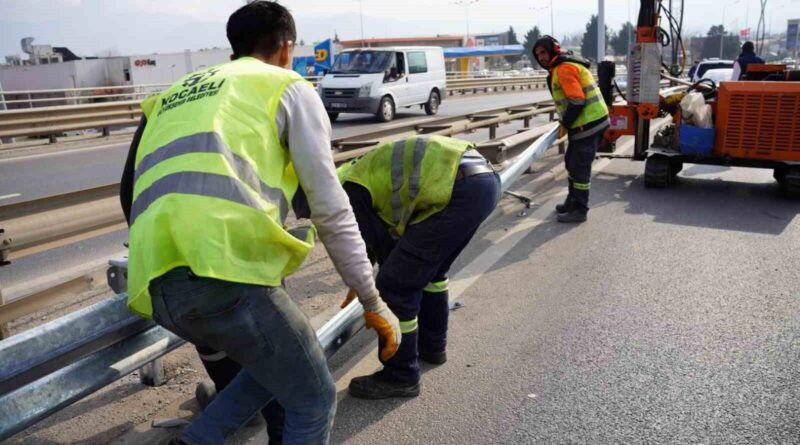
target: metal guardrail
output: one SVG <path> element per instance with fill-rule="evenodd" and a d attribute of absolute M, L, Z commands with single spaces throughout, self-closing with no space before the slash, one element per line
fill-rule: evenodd
<path fill-rule="evenodd" d="M 182 340 L 159 326 L 131 314 L 125 306 L 126 294 L 122 294 L 0 342 L 0 417 L 0 441 L 8 438 L 52 414 L 132 372 L 158 360 L 167 353 L 183 344 Z M 328 359 L 363 327 L 363 309 L 355 300 L 321 327 L 316 333 Z M 507 191 L 527 167 L 540 157 L 556 140 L 557 126 L 552 125 L 532 143 L 506 168 L 500 172 L 503 191 Z M 118 278 L 124 276 L 125 263 L 116 263 L 111 273 Z M 150 379 L 154 374 L 142 373 Z M 120 285 L 125 280 L 120 280 L 114 285 Z"/>
<path fill-rule="evenodd" d="M 103 136 L 108 136 L 112 128 L 136 126 L 141 116 L 140 100 L 125 100 L 90 104 L 18 109 L 0 111 L 0 138 L 6 138 L 32 136 L 48 136 L 51 142 L 55 142 L 60 134 L 70 131 L 100 129 Z M 546 78 L 539 76 L 530 76 L 526 77 L 449 80 L 447 86 L 450 96 L 459 91 L 463 94 L 527 88 L 546 88 Z M 152 93 L 146 92 L 112 95 L 116 97 L 123 98 L 143 97 Z"/>
<path fill-rule="evenodd" d="M 0 259 L 12 260 L 127 228 L 118 200 L 119 184 L 109 185 L 0 207 Z M 530 128 L 531 120 L 539 115 L 549 115 L 553 119 L 554 108 L 546 101 L 523 106 L 488 109 L 460 116 L 430 118 L 424 121 L 411 124 L 398 123 L 376 132 L 370 132 L 332 141 L 335 162 L 340 163 L 359 156 L 389 140 L 419 134 L 430 134 L 450 136 L 485 128 L 489 133 L 489 140 L 478 145 L 479 151 L 493 163 L 499 164 L 517 154 L 518 150 L 541 135 L 541 128 Z M 16 295 L 15 301 L 0 302 L 0 328 L 7 322 L 65 300 L 91 288 L 101 270 L 92 268 L 76 272 L 71 276 L 63 276 L 48 282 L 48 288 L 26 290 L 24 295 Z M 498 126 L 516 120 L 523 121 L 524 130 L 512 136 L 497 139 L 496 132 Z M 0 332 L 0 339 L 8 335 Z"/>

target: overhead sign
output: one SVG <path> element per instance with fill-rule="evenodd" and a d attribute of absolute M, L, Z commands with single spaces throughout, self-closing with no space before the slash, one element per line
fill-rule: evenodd
<path fill-rule="evenodd" d="M 743 28 L 745 29 L 741 29 L 739 32 L 741 38 L 748 38 L 750 34 L 750 28 Z"/>
<path fill-rule="evenodd" d="M 330 70 L 333 62 L 332 49 L 332 42 L 330 38 L 314 46 L 315 57 L 314 66 L 314 71 L 315 75 L 322 75 L 325 70 Z"/>
<path fill-rule="evenodd" d="M 792 50 L 796 48 L 798 44 L 798 31 L 800 27 L 800 19 L 796 19 L 790 20 L 788 22 L 786 42 L 786 50 Z"/>

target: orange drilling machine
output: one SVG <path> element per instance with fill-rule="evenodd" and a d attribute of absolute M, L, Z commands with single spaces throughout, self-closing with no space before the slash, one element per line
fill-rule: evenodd
<path fill-rule="evenodd" d="M 678 67 L 675 48 L 682 47 L 679 23 L 660 0 L 642 0 L 637 25 L 636 43 L 629 53 L 626 104 L 614 104 L 611 108 L 611 125 L 604 135 L 604 151 L 613 151 L 615 142 L 620 136 L 631 135 L 635 138 L 633 159 L 645 161 L 644 184 L 648 187 L 669 187 L 685 163 L 751 167 L 772 169 L 783 192 L 790 198 L 800 198 L 800 72 L 788 70 L 782 65 L 749 65 L 743 81 L 724 81 L 717 85 L 708 80 L 693 84 L 675 79 L 683 71 Z M 662 79 L 683 83 L 704 96 L 705 104 L 710 105 L 713 118 L 713 128 L 696 128 L 683 122 L 680 101 L 687 93 L 664 94 L 659 90 Z M 658 133 L 652 145 L 650 141 L 650 122 L 656 117 L 671 115 L 673 122 Z M 673 59 L 671 68 L 663 64 L 661 50 L 668 46 L 673 47 Z M 668 18 L 670 32 L 666 31 L 659 25 L 662 12 Z"/>

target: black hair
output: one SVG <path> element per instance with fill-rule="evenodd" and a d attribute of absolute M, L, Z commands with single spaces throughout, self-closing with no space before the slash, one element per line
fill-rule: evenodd
<path fill-rule="evenodd" d="M 235 11 L 230 17 L 227 23 L 227 37 L 232 47 L 235 58 L 241 57 L 256 53 L 269 57 L 276 53 L 284 42 L 296 40 L 296 30 L 294 20 L 291 14 L 286 8 L 274 1 L 257 0 L 252 1 Z"/>
<path fill-rule="evenodd" d="M 742 51 L 748 53 L 754 52 L 754 43 L 751 41 L 746 41 L 742 46 Z"/>

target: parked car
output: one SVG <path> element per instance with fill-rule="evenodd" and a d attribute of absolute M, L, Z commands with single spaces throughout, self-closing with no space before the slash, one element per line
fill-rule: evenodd
<path fill-rule="evenodd" d="M 733 70 L 732 68 L 717 68 L 708 70 L 703 74 L 702 78 L 712 80 L 717 85 L 723 81 L 728 81 L 732 80 Z"/>
<path fill-rule="evenodd" d="M 695 71 L 691 80 L 693 83 L 698 81 L 703 78 L 705 73 L 709 70 L 716 69 L 728 68 L 732 69 L 734 64 L 734 60 L 722 60 L 714 58 L 701 61 Z"/>
<path fill-rule="evenodd" d="M 377 48 L 345 50 L 339 54 L 331 69 L 319 83 L 318 90 L 331 121 L 335 121 L 342 112 L 375 114 L 379 121 L 386 122 L 393 120 L 398 108 L 420 105 L 429 116 L 437 113 L 441 100 L 445 97 L 446 73 L 442 47 L 388 47 Z"/>

